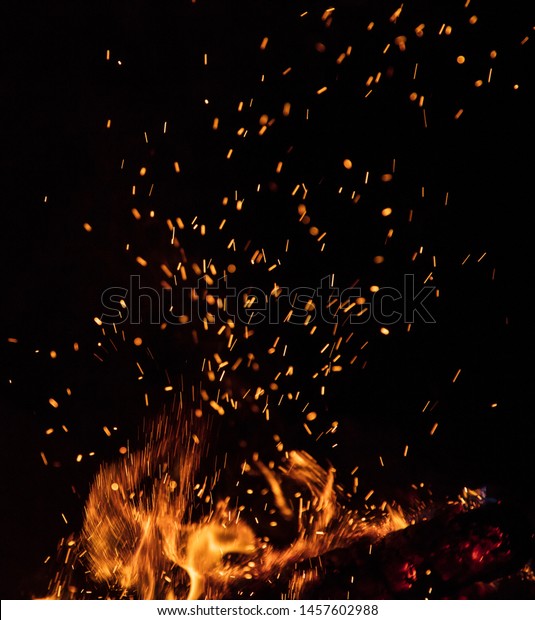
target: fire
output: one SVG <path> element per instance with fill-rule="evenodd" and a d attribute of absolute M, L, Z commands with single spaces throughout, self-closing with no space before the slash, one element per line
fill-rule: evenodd
<path fill-rule="evenodd" d="M 227 502 L 219 502 L 206 517 L 194 523 L 193 513 L 202 493 L 195 494 L 195 480 L 206 443 L 191 431 L 190 425 L 180 422 L 178 432 L 173 432 L 169 422 L 161 419 L 153 429 L 148 444 L 142 451 L 126 456 L 123 461 L 103 466 L 92 485 L 86 507 L 81 543 L 87 551 L 87 561 L 93 580 L 107 584 L 111 591 L 124 595 L 133 591 L 143 599 L 176 598 L 175 588 L 187 592 L 187 599 L 197 599 L 204 593 L 205 580 L 220 569 L 226 554 L 251 554 L 255 548 L 254 534 L 245 523 L 236 523 L 233 511 L 228 509 Z M 176 567 L 189 577 L 189 587 L 185 588 L 184 578 L 175 579 Z"/>
<path fill-rule="evenodd" d="M 151 599 L 221 599 L 245 584 L 277 581 L 283 567 L 290 567 L 333 550 L 346 548 L 363 536 L 379 538 L 408 524 L 401 511 L 388 507 L 382 518 L 368 519 L 342 504 L 343 490 L 335 484 L 335 469 L 323 469 L 308 452 L 294 450 L 286 454 L 277 470 L 264 464 L 256 453 L 247 469 L 268 485 L 275 511 L 294 535 L 285 545 L 271 543 L 267 537 L 258 535 L 242 515 L 243 507 L 238 508 L 238 498 L 215 496 L 219 474 L 217 470 L 200 482 L 202 465 L 209 457 L 210 431 L 204 422 L 193 415 L 186 421 L 182 410 L 177 420 L 159 419 L 148 434 L 146 446 L 140 451 L 126 454 L 122 460 L 103 465 L 93 481 L 86 504 L 84 523 L 78 541 L 69 543 L 71 549 L 76 544 L 77 561 L 82 564 L 91 581 L 105 587 L 106 597 Z M 316 578 L 314 571 L 297 571 L 288 578 L 286 598 L 298 598 L 304 587 Z M 78 590 L 70 582 L 72 575 L 67 571 L 53 586 L 50 598 L 61 598 Z"/>
<path fill-rule="evenodd" d="M 278 461 L 265 461 L 255 452 L 235 470 L 213 453 L 214 435 L 209 416 L 197 417 L 195 409 L 181 406 L 174 415 L 161 416 L 144 430 L 145 445 L 137 451 L 125 451 L 121 459 L 102 465 L 90 488 L 85 507 L 84 523 L 79 535 L 60 541 L 59 569 L 51 583 L 47 599 L 88 598 L 159 600 L 287 599 L 336 599 L 441 598 L 469 598 L 475 586 L 490 591 L 503 575 L 515 575 L 515 579 L 532 584 L 532 574 L 525 571 L 529 557 L 529 531 L 507 526 L 507 516 L 484 490 L 464 488 L 456 499 L 428 502 L 414 498 L 409 508 L 383 503 L 379 507 L 370 502 L 374 492 L 368 492 L 361 503 L 337 481 L 335 467 L 322 467 L 308 452 L 300 450 L 281 452 Z M 230 481 L 231 493 L 220 480 Z"/>

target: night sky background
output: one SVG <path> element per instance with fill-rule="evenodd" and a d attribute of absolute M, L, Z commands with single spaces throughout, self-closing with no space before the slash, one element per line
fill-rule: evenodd
<path fill-rule="evenodd" d="M 260 380 L 236 373 L 236 385 L 270 381 L 279 363 L 264 353 L 280 333 L 298 370 L 287 386 L 319 413 L 312 439 L 305 431 L 299 408 L 275 406 L 269 431 L 260 415 L 242 410 L 220 433 L 248 441 L 247 450 L 263 445 L 276 432 L 289 447 L 306 448 L 322 463 L 333 462 L 345 484 L 358 463 L 361 495 L 374 488 L 377 500 L 403 499 L 410 484 L 424 482 L 437 499 L 455 496 L 463 486 L 483 487 L 535 527 L 533 432 L 533 319 L 531 305 L 533 177 L 533 8 L 524 0 L 506 2 L 409 0 L 395 19 L 398 2 L 274 0 L 230 1 L 141 0 L 78 2 L 5 2 L 1 9 L 1 239 L 3 296 L 0 308 L 0 397 L 2 457 L 2 598 L 27 598 L 45 593 L 51 567 L 42 565 L 62 537 L 80 529 L 89 484 L 99 465 L 118 456 L 118 447 L 138 437 L 141 421 L 172 407 L 174 396 L 162 387 L 196 380 L 200 360 L 212 346 L 209 334 L 198 348 L 185 327 L 162 331 L 157 325 L 125 326 L 125 341 L 114 350 L 92 318 L 101 314 L 100 293 L 109 286 L 127 286 L 129 274 L 140 273 L 146 286 L 159 287 L 161 262 L 177 265 L 165 220 L 200 218 L 212 232 L 202 239 L 188 227 L 179 238 L 189 257 L 237 264 L 236 284 L 269 288 L 274 280 L 290 286 L 317 286 L 322 276 L 334 273 L 338 286 L 399 286 L 407 272 L 421 284 L 431 272 L 441 295 L 430 303 L 436 324 L 394 325 L 386 337 L 372 321 L 357 328 L 343 359 L 358 355 L 358 362 L 328 378 L 325 398 L 311 375 L 325 364 L 322 337 L 315 341 L 304 328 L 264 326 L 257 333 Z M 299 219 L 297 206 L 305 201 L 312 225 L 327 233 L 325 251 Z M 251 266 L 247 241 L 269 255 L 266 266 Z M 313 440 L 335 420 L 339 422 L 338 443 Z M 287 238 L 291 247 L 279 274 L 264 268 L 282 256 Z M 276 121 L 259 137 L 261 115 Z M 241 213 L 231 203 L 236 191 L 245 201 Z M 299 183 L 305 183 L 310 196 L 291 195 Z M 223 218 L 228 220 L 221 240 L 216 229 Z M 134 260 L 137 255 L 150 261 L 145 270 Z M 108 439 L 102 426 L 120 429 Z M 226 249 L 235 235 L 238 251 Z M 136 361 L 146 369 L 141 383 Z"/>

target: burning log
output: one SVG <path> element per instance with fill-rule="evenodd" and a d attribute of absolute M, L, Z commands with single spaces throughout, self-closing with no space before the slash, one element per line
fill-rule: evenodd
<path fill-rule="evenodd" d="M 427 598 L 451 599 L 470 598 L 533 598 L 535 594 L 535 579 L 528 566 L 534 559 L 533 534 L 517 515 L 500 505 L 488 505 L 466 511 L 461 504 L 452 503 L 432 517 L 388 534 L 381 539 L 365 536 L 347 548 L 333 550 L 284 570 L 280 581 L 285 583 L 274 584 L 255 593 L 261 598 L 278 598 L 288 584 L 293 584 L 293 598 L 340 600 L 422 599 Z"/>

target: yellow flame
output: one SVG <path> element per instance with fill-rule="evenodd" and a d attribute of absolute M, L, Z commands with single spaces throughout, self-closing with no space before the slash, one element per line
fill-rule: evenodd
<path fill-rule="evenodd" d="M 198 419 L 193 412 L 188 421 L 159 419 L 148 431 L 145 449 L 125 454 L 122 460 L 102 466 L 90 488 L 81 535 L 72 554 L 82 559 L 92 580 L 105 586 L 110 597 L 136 597 L 144 600 L 222 598 L 252 579 L 259 583 L 277 580 L 281 567 L 292 566 L 338 548 L 348 547 L 363 535 L 378 538 L 410 524 L 400 508 L 387 506 L 382 517 L 363 516 L 343 505 L 341 489 L 335 485 L 335 468 L 324 469 L 305 451 L 292 451 L 284 455 L 278 468 L 265 466 L 257 456 L 252 461 L 271 489 L 275 510 L 289 523 L 286 531 L 295 533 L 293 539 L 281 548 L 256 534 L 242 516 L 238 498 L 215 499 L 217 472 L 200 482 L 200 467 L 210 444 L 205 418 Z M 318 571 L 305 568 L 290 576 L 285 597 L 299 599 L 309 584 L 318 579 Z M 51 598 L 62 598 L 76 590 L 69 575 L 55 581 Z"/>

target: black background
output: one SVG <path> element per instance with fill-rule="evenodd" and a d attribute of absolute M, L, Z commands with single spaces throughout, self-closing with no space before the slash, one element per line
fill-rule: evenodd
<path fill-rule="evenodd" d="M 123 249 L 128 241 L 153 261 L 165 260 L 165 218 L 201 214 L 208 223 L 222 220 L 220 199 L 237 188 L 249 197 L 258 183 L 277 183 L 258 197 L 255 208 L 228 223 L 242 240 L 251 238 L 277 256 L 289 236 L 297 251 L 284 271 L 287 283 L 309 286 L 333 271 L 342 287 L 360 278 L 364 289 L 373 282 L 396 287 L 405 273 L 415 273 L 420 282 L 433 270 L 440 293 L 433 325 L 396 326 L 386 339 L 368 324 L 357 337 L 359 343 L 369 339 L 365 369 L 351 367 L 332 380 L 323 405 L 324 428 L 337 419 L 342 427 L 337 450 L 310 441 L 295 418 L 274 415 L 273 425 L 295 447 L 303 446 L 335 464 L 343 481 L 356 463 L 361 463 L 361 485 L 389 500 L 412 482 L 429 484 L 436 498 L 457 493 L 462 486 L 484 487 L 533 521 L 533 322 L 531 309 L 532 113 L 532 16 L 527 2 L 413 2 L 407 3 L 396 23 L 389 21 L 398 4 L 343 0 L 332 4 L 257 0 L 253 2 L 113 1 L 107 3 L 23 2 L 2 5 L 1 239 L 3 291 L 0 346 L 2 438 L 2 598 L 24 598 L 44 594 L 49 573 L 42 563 L 62 536 L 80 528 L 85 494 L 98 464 L 113 457 L 147 414 L 134 367 L 140 353 L 129 343 L 99 364 L 93 355 L 100 337 L 92 318 L 100 314 L 100 292 L 108 286 L 122 286 L 139 267 Z M 195 352 L 188 338 L 139 327 L 156 360 L 148 369 L 144 384 L 161 388 L 165 369 L 173 379 L 191 372 Z M 307 205 L 315 226 L 329 231 L 324 254 L 297 221 L 293 187 L 304 180 L 312 190 Z M 290 331 L 303 360 L 292 388 L 316 393 L 309 372 L 318 366 L 318 345 Z M 145 164 L 155 185 L 154 196 L 134 202 L 130 189 Z M 278 119 L 265 137 L 238 141 L 235 130 L 244 125 L 255 134 L 261 113 Z M 337 186 L 360 186 L 366 169 L 372 178 L 358 206 L 337 197 Z M 157 210 L 154 223 L 135 223 L 131 207 Z M 251 445 L 262 441 L 264 427 L 244 416 Z M 185 236 L 188 253 L 202 257 L 225 248 L 210 249 Z M 47 399 L 72 387 L 73 399 L 52 411 Z M 244 268 L 242 284 L 261 286 L 272 280 Z M 101 426 L 120 426 L 121 436 L 107 444 Z M 423 127 L 422 111 L 408 94 L 424 94 L 428 128 Z M 279 178 L 273 169 L 291 144 L 294 148 Z M 384 75 L 368 98 L 365 80 L 379 71 Z M 397 159 L 392 188 L 378 180 Z M 253 97 L 257 103 L 239 116 L 237 102 Z M 331 28 L 320 18 L 329 5 L 335 7 Z M 75 463 L 75 455 L 97 449 L 96 457 Z M 399 52 L 393 39 L 407 35 L 407 51 Z M 378 214 L 385 205 L 394 207 L 391 223 Z M 339 66 L 335 58 L 350 45 L 353 53 Z M 442 22 L 453 26 L 452 36 L 437 35 Z M 493 80 L 477 90 L 473 82 L 486 79 L 492 65 Z M 284 101 L 293 102 L 290 118 L 280 116 Z M 396 233 L 385 250 L 384 237 L 391 224 Z M 212 117 L 221 116 L 221 132 L 211 131 Z M 155 410 L 171 403 L 162 396 L 153 400 Z M 180 178 L 173 172 L 173 161 L 184 163 Z M 231 163 L 224 158 L 229 147 L 237 149 Z M 426 24 L 424 37 L 413 34 L 420 23 Z M 346 156 L 353 160 L 353 171 L 342 168 Z M 400 458 L 405 443 L 410 445 L 410 458 Z M 435 420 L 440 424 L 433 439 L 428 432 Z M 371 262 L 384 249 L 384 265 Z M 258 336 L 272 342 L 276 329 Z M 44 468 L 39 452 L 44 451 L 51 462 Z M 270 36 L 266 51 L 259 50 L 263 37 Z M 423 259 L 410 259 L 424 245 Z M 434 411 L 420 413 L 428 399 Z M 288 80 L 280 74 L 292 65 Z"/>

